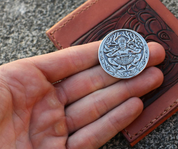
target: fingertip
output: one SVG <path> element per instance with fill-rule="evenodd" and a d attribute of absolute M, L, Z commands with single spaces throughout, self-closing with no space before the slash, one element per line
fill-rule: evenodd
<path fill-rule="evenodd" d="M 128 101 L 131 106 L 130 110 L 131 109 L 132 109 L 131 114 L 133 114 L 133 117 L 138 117 L 142 112 L 144 107 L 143 103 L 141 99 L 137 97 L 133 97 L 128 100 Z"/>
<path fill-rule="evenodd" d="M 129 91 L 131 95 L 131 97 L 134 96 L 140 97 L 146 94 L 160 86 L 162 84 L 164 77 L 162 72 L 159 68 L 155 67 L 152 66 L 152 67 L 147 68 L 139 75 L 127 82 L 127 86 L 129 86 Z"/>
<path fill-rule="evenodd" d="M 162 71 L 158 68 L 154 67 L 157 69 L 158 73 L 157 78 L 160 80 L 158 84 L 158 87 L 161 86 L 164 80 L 164 75 Z"/>
<path fill-rule="evenodd" d="M 148 80 L 150 80 L 151 83 L 152 81 L 152 87 L 153 85 L 154 89 L 158 87 L 163 83 L 164 77 L 163 73 L 162 72 L 159 68 L 155 67 L 150 67 L 149 70 L 149 75 L 152 77 Z"/>
<path fill-rule="evenodd" d="M 160 64 L 165 58 L 165 54 L 166 56 L 164 47 L 160 44 L 156 42 L 149 42 L 148 45 L 150 53 L 149 61 L 148 66 L 151 66 Z"/>

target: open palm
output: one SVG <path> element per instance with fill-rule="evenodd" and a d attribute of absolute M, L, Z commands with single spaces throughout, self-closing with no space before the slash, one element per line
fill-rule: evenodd
<path fill-rule="evenodd" d="M 134 120 L 141 112 L 143 108 L 142 102 L 138 97 L 143 95 L 159 86 L 162 82 L 163 76 L 160 70 L 151 66 L 159 64 L 164 58 L 164 49 L 157 43 L 149 43 L 150 53 L 150 58 L 147 69 L 142 72 L 139 76 L 128 80 L 121 80 L 113 78 L 104 72 L 98 64 L 97 51 L 100 42 L 95 42 L 85 45 L 73 47 L 46 55 L 20 60 L 0 66 L 0 148 L 5 148 L 29 149 L 33 148 L 52 149 L 88 149 L 97 148 L 101 146 Z M 63 81 L 54 84 L 58 79 Z"/>

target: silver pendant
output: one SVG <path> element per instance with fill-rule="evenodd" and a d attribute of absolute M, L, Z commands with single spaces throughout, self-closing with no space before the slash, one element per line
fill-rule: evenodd
<path fill-rule="evenodd" d="M 145 40 L 141 35 L 134 31 L 129 29 L 120 29 L 114 31 L 110 33 L 103 39 L 99 48 L 98 57 L 99 57 L 99 61 L 101 65 L 105 72 L 106 72 L 110 75 L 116 78 L 125 79 L 131 78 L 137 75 L 143 71 L 147 64 L 149 59 L 149 49 Z"/>

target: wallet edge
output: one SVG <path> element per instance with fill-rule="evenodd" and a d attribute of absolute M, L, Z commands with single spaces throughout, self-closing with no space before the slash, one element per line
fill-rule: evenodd
<path fill-rule="evenodd" d="M 111 3 L 109 3 L 109 0 L 89 0 L 80 6 L 75 10 L 69 14 L 60 21 L 57 23 L 47 31 L 46 32 L 47 35 L 52 42 L 53 42 L 57 49 L 61 49 L 69 47 L 73 42 L 81 36 L 99 23 L 106 18 L 116 11 L 116 10 L 120 8 L 130 0 L 119 1 L 117 0 L 113 0 L 113 2 Z M 84 24 L 80 29 L 80 30 L 77 29 L 78 25 L 74 26 L 73 25 L 81 23 L 81 19 L 79 18 L 81 17 L 84 19 L 88 17 L 89 18 L 93 20 L 89 22 L 85 21 L 82 22 Z M 98 7 L 101 8 L 104 13 L 100 12 L 96 15 L 96 11 Z M 108 2 L 109 4 L 107 8 L 104 7 Z"/>

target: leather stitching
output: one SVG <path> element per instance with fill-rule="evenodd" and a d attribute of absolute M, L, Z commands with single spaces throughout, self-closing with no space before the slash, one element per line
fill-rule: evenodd
<path fill-rule="evenodd" d="M 142 134 L 144 130 L 145 131 L 149 126 L 154 124 L 159 118 L 164 116 L 165 115 L 171 110 L 175 107 L 178 102 L 178 98 L 174 103 L 167 108 L 158 116 L 149 123 L 139 131 L 133 135 L 131 135 L 127 129 L 124 129 L 124 130 L 129 137 L 130 139 L 134 139 L 132 138 L 135 137 L 141 134 L 141 132 Z"/>
<path fill-rule="evenodd" d="M 54 41 L 59 47 L 59 49 L 63 49 L 63 46 L 58 42 L 54 36 L 54 33 L 58 31 L 62 28 L 64 27 L 77 16 L 90 8 L 100 0 L 95 0 L 95 1 L 91 3 L 91 4 L 80 11 L 78 12 L 70 18 L 65 22 L 63 23 L 65 24 L 63 24 L 49 34 L 52 36 L 52 37 Z"/>

